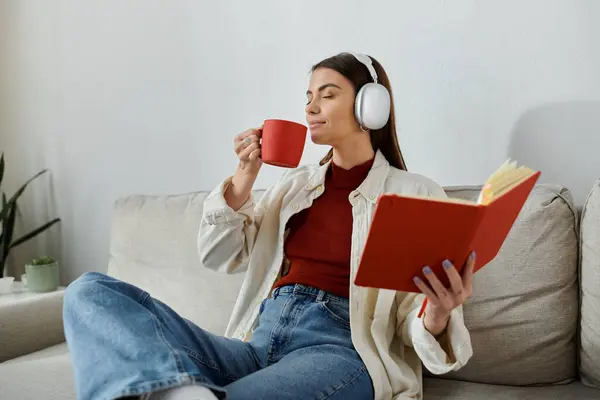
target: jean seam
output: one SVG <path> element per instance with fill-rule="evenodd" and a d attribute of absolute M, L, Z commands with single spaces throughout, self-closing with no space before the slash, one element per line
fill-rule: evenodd
<path fill-rule="evenodd" d="M 339 304 L 344 306 L 348 306 L 349 304 L 348 300 L 340 299 L 333 297 L 329 296 L 325 299 L 330 302 Z"/>
<path fill-rule="evenodd" d="M 106 399 L 108 400 L 146 393 L 162 390 L 172 387 L 178 387 L 185 385 L 198 383 L 202 384 L 206 387 L 224 392 L 224 388 L 211 382 L 206 377 L 199 375 L 191 375 L 187 373 L 179 373 L 176 377 L 156 379 L 151 381 L 147 381 L 135 388 L 127 388 Z"/>
<path fill-rule="evenodd" d="M 292 293 L 295 294 L 311 296 L 316 298 L 319 295 L 316 293 L 314 293 L 309 290 L 303 289 L 294 289 Z"/>
<path fill-rule="evenodd" d="M 287 299 L 282 308 L 279 316 L 277 320 L 274 324 L 269 335 L 269 345 L 266 358 L 266 365 L 269 365 L 270 361 L 277 354 L 274 354 L 275 340 L 276 332 L 281 329 L 281 325 L 280 320 L 286 309 L 288 305 L 292 300 L 294 296 L 290 295 Z"/>
<path fill-rule="evenodd" d="M 232 375 L 225 373 L 215 364 L 213 364 L 202 357 L 198 353 L 191 349 L 185 346 L 182 346 L 188 355 L 194 359 L 201 363 L 207 367 L 215 371 L 223 378 L 230 381 L 229 383 L 233 382 L 241 378 L 240 377 Z"/>
<path fill-rule="evenodd" d="M 164 332 L 157 317 L 150 311 L 154 325 L 158 335 L 161 340 L 170 350 L 171 355 L 175 362 L 177 369 L 179 373 L 185 373 L 189 375 L 187 371 L 183 367 L 183 363 L 181 359 L 174 349 L 165 337 Z"/>
<path fill-rule="evenodd" d="M 144 306 L 145 303 L 150 297 L 149 293 L 145 291 L 142 291 L 140 296 L 138 300 L 137 301 L 140 305 Z"/>
<path fill-rule="evenodd" d="M 324 400 L 330 398 L 337 393 L 343 389 L 349 386 L 357 380 L 361 375 L 363 372 L 367 371 L 366 366 L 363 365 L 352 378 L 337 388 L 332 392 L 324 397 L 323 397 L 319 400 Z"/>
<path fill-rule="evenodd" d="M 290 342 L 292 338 L 292 333 L 294 332 L 294 328 L 298 325 L 298 318 L 297 318 L 304 309 L 305 308 L 307 303 L 303 301 L 302 302 L 293 308 L 293 310 L 290 316 L 291 323 L 287 330 L 291 333 L 290 334 L 286 336 L 286 339 L 284 343 L 282 343 L 281 348 L 284 349 Z"/>
<path fill-rule="evenodd" d="M 318 291 L 318 289 L 310 287 L 308 288 L 300 288 L 296 287 L 288 292 L 289 293 L 306 295 L 314 297 L 318 297 L 318 293 L 314 293 L 314 290 Z M 331 292 L 326 292 L 325 299 L 330 300 L 328 301 L 336 302 L 344 304 L 348 304 L 348 299 L 341 296 L 336 295 L 329 293 Z"/>
<path fill-rule="evenodd" d="M 327 305 L 328 300 L 326 301 L 320 302 L 318 303 L 321 308 L 323 308 L 334 321 L 335 322 L 341 323 L 345 328 L 350 329 L 350 323 L 343 318 L 335 314 L 333 310 L 330 309 Z"/>

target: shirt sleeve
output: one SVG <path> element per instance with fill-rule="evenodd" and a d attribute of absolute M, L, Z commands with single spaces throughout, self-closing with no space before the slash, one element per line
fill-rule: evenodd
<path fill-rule="evenodd" d="M 469 333 L 464 323 L 462 306 L 455 308 L 451 313 L 446 331 L 438 340 L 425 328 L 424 319 L 418 317 L 419 310 L 425 298 L 423 294 L 397 292 L 399 303 L 397 317 L 397 334 L 401 335 L 405 345 L 413 348 L 427 369 L 434 374 L 442 374 L 462 368 L 471 357 L 473 352 Z"/>
<path fill-rule="evenodd" d="M 197 237 L 197 248 L 202 266 L 222 273 L 231 274 L 246 271 L 250 255 L 253 249 L 265 213 L 277 205 L 276 197 L 281 195 L 282 185 L 287 175 L 286 171 L 277 183 L 268 188 L 256 204 L 253 195 L 235 212 L 225 201 L 224 194 L 233 177 L 229 177 L 220 183 L 205 199 L 203 207 L 203 214 Z"/>

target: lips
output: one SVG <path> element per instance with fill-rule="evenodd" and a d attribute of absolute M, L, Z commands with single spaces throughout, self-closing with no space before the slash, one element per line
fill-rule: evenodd
<path fill-rule="evenodd" d="M 325 124 L 325 121 L 314 121 L 309 123 L 309 127 L 312 131 L 313 130 L 322 126 Z"/>

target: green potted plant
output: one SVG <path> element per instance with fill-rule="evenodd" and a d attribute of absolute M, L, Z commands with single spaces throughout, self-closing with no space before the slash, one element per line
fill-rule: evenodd
<path fill-rule="evenodd" d="M 29 291 L 38 292 L 48 292 L 56 290 L 59 285 L 59 263 L 50 257 L 45 256 L 32 260 L 30 263 L 26 264 L 26 284 Z"/>
<path fill-rule="evenodd" d="M 11 249 L 33 238 L 61 220 L 57 217 L 17 239 L 12 238 L 14 231 L 17 214 L 19 210 L 17 201 L 31 182 L 38 177 L 47 172 L 47 169 L 43 170 L 24 183 L 15 193 L 12 197 L 8 198 L 1 188 L 5 168 L 4 153 L 0 157 L 0 192 L 1 196 L 0 221 L 0 291 L 10 291 L 14 277 L 4 277 L 7 260 Z"/>

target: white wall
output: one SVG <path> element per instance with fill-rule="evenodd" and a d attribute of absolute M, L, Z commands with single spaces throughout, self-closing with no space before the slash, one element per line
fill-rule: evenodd
<path fill-rule="evenodd" d="M 60 247 L 64 283 L 89 270 L 105 271 L 112 201 L 131 193 L 164 194 L 210 189 L 236 167 L 231 147 L 233 135 L 272 116 L 302 121 L 309 66 L 327 56 L 349 49 L 366 52 L 378 58 L 388 71 L 395 92 L 400 142 L 410 169 L 429 176 L 444 185 L 481 183 L 508 156 L 543 170 L 543 180 L 569 185 L 580 204 L 600 169 L 600 81 L 599 2 L 567 0 L 453 1 L 230 1 L 224 2 L 128 0 L 89 2 L 70 0 L 0 1 L 0 148 L 8 156 L 8 190 L 42 167 L 49 167 L 53 174 L 36 183 L 22 204 L 26 229 L 56 214 L 63 218 L 62 227 L 15 252 L 14 264 L 20 266 L 26 258 L 45 251 L 57 256 Z M 316 162 L 326 149 L 309 144 L 303 162 Z M 266 167 L 257 185 L 263 187 L 275 180 L 280 171 Z"/>

